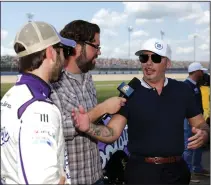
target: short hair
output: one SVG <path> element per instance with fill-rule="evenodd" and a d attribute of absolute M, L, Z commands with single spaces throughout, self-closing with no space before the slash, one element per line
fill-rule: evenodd
<path fill-rule="evenodd" d="M 46 49 L 44 49 L 44 50 L 33 53 L 29 55 L 25 56 L 19 58 L 18 67 L 18 71 L 21 73 L 28 71 L 32 71 L 39 68 L 43 61 L 46 57 Z M 18 53 L 23 51 L 26 50 L 24 46 L 23 45 L 19 43 L 15 43 L 14 48 L 15 52 Z"/>
<path fill-rule="evenodd" d="M 83 20 L 76 20 L 69 23 L 60 31 L 60 35 L 63 37 L 74 40 L 78 43 L 80 44 L 85 41 L 93 42 L 95 41 L 94 38 L 96 33 L 100 33 L 100 29 L 98 25 L 96 24 L 91 23 Z"/>

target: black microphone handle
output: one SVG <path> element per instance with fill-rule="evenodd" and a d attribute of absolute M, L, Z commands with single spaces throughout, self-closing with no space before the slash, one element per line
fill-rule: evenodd
<path fill-rule="evenodd" d="M 128 84 L 130 86 L 135 89 L 136 86 L 140 84 L 140 80 L 138 78 L 134 77 Z M 94 122 L 97 124 L 103 124 L 104 126 L 105 122 L 104 124 L 103 120 L 107 120 L 103 118 L 107 118 L 112 116 L 107 113 L 101 116 L 101 117 L 97 119 L 98 120 Z M 121 92 L 120 91 L 119 97 L 128 98 L 126 95 Z"/>
<path fill-rule="evenodd" d="M 124 99 L 125 95 L 124 94 L 120 92 L 119 97 L 123 97 Z"/>

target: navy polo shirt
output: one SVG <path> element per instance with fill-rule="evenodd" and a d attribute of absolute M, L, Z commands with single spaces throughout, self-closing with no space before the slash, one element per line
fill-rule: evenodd
<path fill-rule="evenodd" d="M 161 94 L 159 95 L 156 90 L 147 85 L 142 79 L 139 86 L 135 89 L 134 93 L 131 98 L 127 101 L 126 105 L 120 109 L 119 113 L 127 119 L 128 129 L 128 149 L 131 154 L 136 154 L 144 156 L 169 156 L 182 155 L 184 148 L 184 118 L 191 118 L 201 113 L 196 104 L 194 100 L 194 96 L 189 87 L 183 82 L 182 82 L 168 78 L 166 78 L 164 86 Z"/>

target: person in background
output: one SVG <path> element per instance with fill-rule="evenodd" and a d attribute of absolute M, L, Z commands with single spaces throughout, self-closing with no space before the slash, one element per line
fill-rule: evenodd
<path fill-rule="evenodd" d="M 201 163 L 202 161 L 202 151 L 203 151 L 202 147 L 201 147 L 197 149 L 191 149 L 187 148 L 188 144 L 188 138 L 192 136 L 193 135 L 192 131 L 192 127 L 189 123 L 187 119 L 184 120 L 184 125 L 185 149 L 183 155 L 183 157 L 187 164 L 191 173 L 191 182 L 199 183 L 200 181 L 198 176 L 201 175 L 209 176 L 210 172 L 205 169 L 204 170 Z M 197 83 L 198 83 L 203 79 L 204 73 L 207 69 L 203 67 L 200 63 L 196 62 L 192 62 L 188 67 L 188 71 L 189 75 L 188 77 L 184 82 L 189 86 L 191 90 L 194 95 L 194 100 L 199 109 L 201 114 L 203 114 L 202 96 L 201 93 L 200 88 Z"/>
<path fill-rule="evenodd" d="M 210 120 L 209 122 L 210 118 L 210 75 L 208 73 L 204 73 L 203 78 L 198 82 L 198 86 L 200 87 L 202 98 L 202 104 L 204 112 L 204 117 L 208 125 L 209 124 L 210 126 Z"/>
<path fill-rule="evenodd" d="M 120 111 L 112 117 L 108 125 L 98 125 L 92 124 L 94 115 L 95 117 L 100 116 L 96 111 L 92 110 L 87 113 L 82 106 L 79 106 L 79 112 L 73 109 L 72 114 L 75 125 L 80 131 L 84 132 L 94 138 L 107 143 L 113 142 L 118 139 L 127 123 L 128 126 L 128 148 L 130 155 L 129 160 L 126 166 L 125 174 L 126 184 L 189 184 L 190 180 L 190 173 L 186 163 L 182 158 L 182 154 L 184 150 L 184 119 L 187 118 L 192 127 L 192 131 L 195 135 L 189 138 L 188 149 L 195 149 L 201 147 L 209 139 L 209 128 L 204 119 L 199 109 L 196 105 L 190 88 L 185 83 L 165 77 L 165 73 L 171 62 L 171 48 L 167 43 L 160 39 L 152 38 L 143 43 L 142 48 L 135 53 L 139 58 L 143 72 L 143 78 L 137 81 L 133 94 L 123 107 L 121 107 Z"/>
<path fill-rule="evenodd" d="M 65 166 L 65 149 L 62 125 L 61 114 L 59 110 L 49 98 L 51 90 L 49 84 L 58 79 L 64 64 L 63 48 L 75 48 L 76 42 L 72 40 L 63 38 L 59 35 L 53 26 L 47 23 L 37 21 L 25 24 L 19 32 L 17 32 L 14 43 L 14 49 L 20 59 L 19 62 L 19 78 L 15 85 L 5 94 L 1 101 L 1 184 L 70 184 L 69 171 Z"/>

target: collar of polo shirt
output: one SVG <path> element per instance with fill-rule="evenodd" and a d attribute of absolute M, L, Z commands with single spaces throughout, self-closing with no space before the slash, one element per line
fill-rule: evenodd
<path fill-rule="evenodd" d="M 143 79 L 139 80 L 141 81 L 141 85 L 146 88 L 151 89 L 153 87 L 149 86 L 149 84 L 147 84 Z M 164 84 L 164 88 L 168 83 L 168 78 L 165 78 Z"/>

